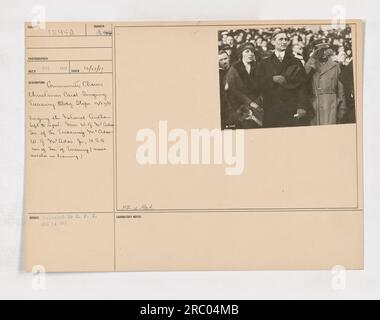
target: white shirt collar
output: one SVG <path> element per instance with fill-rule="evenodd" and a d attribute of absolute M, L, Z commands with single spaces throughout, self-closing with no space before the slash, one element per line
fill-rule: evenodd
<path fill-rule="evenodd" d="M 275 50 L 276 57 L 282 60 L 283 60 L 285 53 L 285 51 L 280 52 L 276 51 Z"/>

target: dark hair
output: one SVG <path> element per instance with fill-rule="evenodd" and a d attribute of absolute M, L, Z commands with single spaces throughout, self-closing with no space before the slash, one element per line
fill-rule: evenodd
<path fill-rule="evenodd" d="M 273 41 L 277 36 L 277 35 L 281 34 L 285 34 L 287 38 L 288 36 L 288 35 L 286 31 L 281 29 L 279 29 L 275 31 L 272 35 L 271 40 Z"/>
<path fill-rule="evenodd" d="M 253 54 L 254 52 L 255 54 L 255 48 L 252 43 L 248 42 L 246 43 L 245 43 L 240 46 L 239 45 L 238 52 L 238 56 L 241 60 L 242 56 L 242 53 L 247 49 L 251 50 Z"/>

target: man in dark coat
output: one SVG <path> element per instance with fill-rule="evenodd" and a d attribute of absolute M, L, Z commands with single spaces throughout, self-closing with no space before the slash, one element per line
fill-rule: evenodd
<path fill-rule="evenodd" d="M 220 95 L 221 117 L 221 124 L 223 129 L 225 127 L 226 119 L 226 114 L 225 114 L 227 106 L 225 87 L 225 78 L 229 68 L 230 68 L 230 58 L 226 51 L 222 50 L 219 51 L 219 56 L 218 60 L 219 64 L 219 81 Z"/>
<path fill-rule="evenodd" d="M 356 119 L 355 114 L 355 92 L 354 88 L 353 69 L 353 62 L 352 59 L 348 65 L 343 67 L 340 76 L 340 80 L 343 85 L 344 90 L 347 109 L 347 113 L 345 115 L 342 122 L 347 123 L 355 123 Z"/>
<path fill-rule="evenodd" d="M 220 88 L 222 89 L 224 86 L 224 79 L 227 72 L 230 66 L 230 58 L 227 52 L 223 50 L 219 50 L 218 62 L 219 64 L 219 78 Z"/>
<path fill-rule="evenodd" d="M 286 51 L 289 43 L 286 33 L 281 30 L 277 30 L 272 37 L 272 43 L 275 48 L 274 52 L 267 58 L 262 61 L 259 66 L 257 76 L 259 83 L 260 91 L 263 97 L 264 102 L 263 106 L 264 110 L 263 127 L 285 127 L 292 126 L 307 125 L 307 116 L 309 107 L 307 101 L 306 76 L 304 68 L 301 62 L 291 54 Z"/>

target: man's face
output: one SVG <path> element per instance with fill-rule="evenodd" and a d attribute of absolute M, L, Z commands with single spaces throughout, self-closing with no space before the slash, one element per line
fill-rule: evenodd
<path fill-rule="evenodd" d="M 232 36 L 228 36 L 227 39 L 227 44 L 231 46 L 235 45 L 234 44 L 234 38 Z"/>
<path fill-rule="evenodd" d="M 320 49 L 316 51 L 315 56 L 320 62 L 326 62 L 328 59 L 328 55 L 329 49 L 327 48 L 325 49 Z"/>
<path fill-rule="evenodd" d="M 225 34 L 223 34 L 222 38 L 222 42 L 223 44 L 227 44 L 227 35 Z"/>
<path fill-rule="evenodd" d="M 219 54 L 219 67 L 224 70 L 227 70 L 229 67 L 229 57 L 227 53 L 221 53 L 223 54 Z"/>
<path fill-rule="evenodd" d="M 293 52 L 299 55 L 302 55 L 303 53 L 303 48 L 299 45 L 295 45 L 293 49 Z"/>
<path fill-rule="evenodd" d="M 285 51 L 288 45 L 288 38 L 285 33 L 278 33 L 273 40 L 273 44 L 275 48 L 275 50 L 280 51 Z"/>

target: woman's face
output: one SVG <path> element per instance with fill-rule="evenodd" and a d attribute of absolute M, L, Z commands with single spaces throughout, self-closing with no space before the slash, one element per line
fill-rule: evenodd
<path fill-rule="evenodd" d="M 243 62 L 250 63 L 253 61 L 254 61 L 254 54 L 252 50 L 250 49 L 245 49 L 242 53 L 242 58 Z"/>

